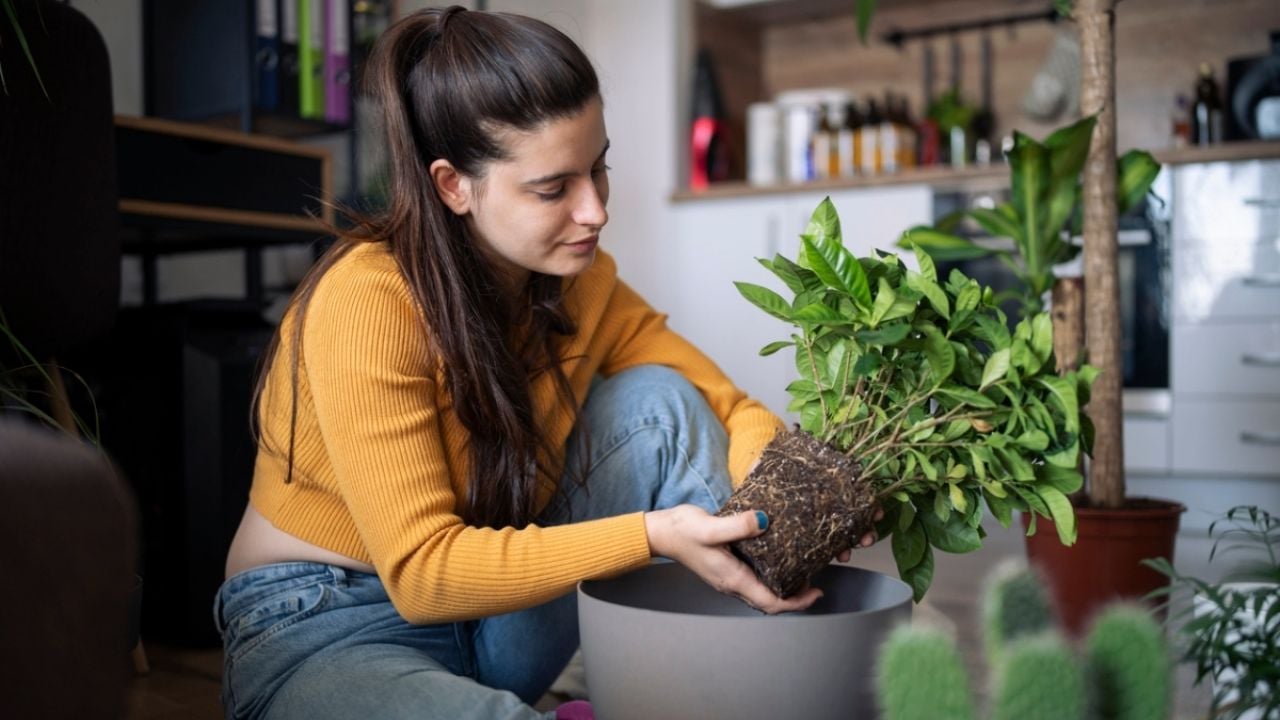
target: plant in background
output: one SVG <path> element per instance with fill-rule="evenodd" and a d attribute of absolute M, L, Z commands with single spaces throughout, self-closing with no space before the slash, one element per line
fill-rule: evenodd
<path fill-rule="evenodd" d="M 13 0 L 0 0 L 0 4 L 3 8 L 4 14 L 27 60 L 29 65 L 47 99 L 48 92 L 44 85 L 31 52 L 24 32 L 19 21 Z M 0 66 L 0 89 L 7 95 L 8 90 L 3 71 L 4 67 Z M 37 15 L 40 14 L 38 1 L 35 5 Z M 42 28 L 43 26 L 43 16 L 39 16 Z"/>
<path fill-rule="evenodd" d="M 62 372 L 69 373 L 81 387 L 90 390 L 87 382 L 77 373 L 57 365 L 48 365 L 37 359 L 12 331 L 2 310 L 0 310 L 0 337 L 8 346 L 8 351 L 0 351 L 0 414 L 9 411 L 23 413 L 52 428 L 60 429 L 72 435 L 85 438 L 94 445 L 100 447 L 96 402 L 93 408 L 93 425 L 91 426 L 74 412 L 60 412 L 53 396 L 66 393 L 62 378 Z M 92 402 L 92 391 L 86 393 Z"/>
<path fill-rule="evenodd" d="M 1145 563 L 1170 578 L 1173 586 L 1154 591 L 1153 596 L 1172 596 L 1179 593 L 1195 594 L 1190 603 L 1169 621 L 1180 628 L 1183 661 L 1196 665 L 1196 685 L 1209 678 L 1213 686 L 1210 717 L 1237 718 L 1272 718 L 1280 715 L 1280 604 L 1280 519 L 1254 506 L 1236 506 L 1209 526 L 1209 536 L 1215 538 L 1209 558 L 1211 562 L 1222 546 L 1223 555 L 1244 556 L 1217 584 L 1181 574 L 1163 557 Z"/>
<path fill-rule="evenodd" d="M 984 594 L 983 618 L 990 689 L 990 717 L 994 720 L 1046 719 L 1053 720 L 1083 720 L 1086 716 L 1119 720 L 1165 720 L 1173 685 L 1161 628 L 1143 610 L 1118 604 L 1101 613 L 1084 643 L 1082 658 L 1059 632 L 1041 579 L 1024 567 L 1008 565 L 998 568 Z M 895 630 L 882 648 L 878 663 L 878 698 L 886 720 L 972 719 L 978 717 L 960 655 L 952 638 L 935 630 L 905 626 Z"/>
<path fill-rule="evenodd" d="M 1070 241 L 1070 236 L 1080 232 L 1079 206 L 1082 194 L 1080 175 L 1086 160 L 1097 117 L 1088 117 L 1055 131 L 1041 143 L 1015 130 L 1013 148 L 1007 155 L 1011 173 L 1012 200 L 991 209 L 979 208 L 957 212 L 935 227 L 920 226 L 906 230 L 898 244 L 903 247 L 922 247 L 938 261 L 965 260 L 994 255 L 1007 265 L 1026 289 L 1019 297 L 1025 318 L 1043 310 L 1043 297 L 1055 285 L 1054 266 L 1074 259 L 1082 249 Z M 1117 167 L 1117 203 L 1120 214 L 1128 211 L 1146 196 L 1161 166 L 1145 151 L 1133 150 L 1120 157 Z M 967 216 L 994 238 L 1012 239 L 1014 250 L 978 244 L 953 232 L 958 222 Z"/>
<path fill-rule="evenodd" d="M 802 237 L 798 263 L 779 255 L 759 262 L 780 278 L 795 295 L 791 301 L 763 286 L 737 282 L 741 295 L 764 311 L 796 328 L 790 339 L 768 344 L 762 355 L 793 347 L 800 378 L 787 388 L 800 419 L 799 429 L 775 437 L 752 474 L 721 511 L 726 514 L 749 508 L 765 510 L 771 521 L 768 533 L 734 544 L 734 549 L 775 593 L 785 597 L 799 590 L 810 576 L 871 528 L 876 505 L 886 513 L 877 530 L 890 537 L 899 572 L 920 600 L 932 580 L 935 548 L 956 554 L 979 549 L 984 535 L 981 523 L 988 509 L 1007 528 L 1016 509 L 1052 518 L 1063 544 L 1075 542 L 1074 514 L 1067 496 L 1082 485 L 1076 462 L 1091 438 L 1089 425 L 1079 412 L 1096 372 L 1090 367 L 1060 377 L 1054 370 L 1051 320 L 1043 314 L 1023 319 L 1011 333 L 988 288 L 956 271 L 942 282 L 928 253 L 916 249 L 920 272 L 907 269 L 893 253 L 857 259 L 843 246 L 838 216 L 828 198 L 818 205 Z"/>

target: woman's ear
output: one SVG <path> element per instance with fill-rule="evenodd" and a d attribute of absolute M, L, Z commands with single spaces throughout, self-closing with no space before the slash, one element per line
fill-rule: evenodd
<path fill-rule="evenodd" d="M 429 166 L 429 173 L 435 188 L 442 201 L 457 215 L 464 215 L 469 212 L 472 195 L 472 184 L 470 179 L 462 174 L 448 161 L 444 159 L 437 159 Z"/>

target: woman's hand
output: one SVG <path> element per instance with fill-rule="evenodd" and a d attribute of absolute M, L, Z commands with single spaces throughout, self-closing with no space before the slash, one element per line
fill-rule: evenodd
<path fill-rule="evenodd" d="M 776 596 L 758 579 L 750 568 L 729 551 L 729 543 L 761 535 L 767 527 L 767 519 L 762 512 L 748 511 L 725 517 L 712 516 L 697 506 L 686 504 L 667 509 L 649 512 L 644 515 L 651 555 L 670 558 L 684 565 L 717 590 L 738 597 L 752 607 L 771 614 L 805 609 L 823 595 L 820 590 L 810 587 L 789 598 L 783 599 Z"/>
<path fill-rule="evenodd" d="M 874 529 L 861 537 L 857 547 L 866 548 L 871 546 L 878 541 L 878 536 Z M 848 562 L 851 557 L 851 549 L 847 549 L 839 554 L 837 558 L 838 562 Z M 877 506 L 876 513 L 873 521 L 878 522 L 883 519 L 884 515 L 883 509 Z"/>

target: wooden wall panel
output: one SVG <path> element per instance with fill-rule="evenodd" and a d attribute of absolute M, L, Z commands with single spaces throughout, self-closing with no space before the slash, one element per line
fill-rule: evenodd
<path fill-rule="evenodd" d="M 869 94 L 881 99 L 886 89 L 907 94 L 917 118 L 922 111 L 922 49 L 917 40 L 900 51 L 877 40 L 879 34 L 895 27 L 906 29 L 1012 13 L 1028 13 L 1048 8 L 1048 0 L 916 0 L 912 2 L 881 1 L 874 22 L 868 47 L 858 42 L 851 1 L 849 13 L 835 12 L 822 0 L 791 0 L 795 6 L 817 3 L 828 14 L 815 20 L 799 11 L 753 11 L 760 33 L 760 82 L 754 90 L 748 78 L 750 62 L 717 59 L 737 119 L 748 101 L 769 98 L 783 90 L 812 87 L 844 87 L 865 99 Z M 1200 61 L 1211 61 L 1225 93 L 1225 63 L 1228 58 L 1268 53 L 1270 30 L 1280 30 L 1280 3 L 1276 0 L 1122 0 L 1117 15 L 1118 142 L 1121 149 L 1133 147 L 1160 148 L 1169 145 L 1170 119 L 1177 93 L 1192 93 Z M 1013 31 L 993 30 L 994 88 L 998 130 L 1002 135 L 1015 128 L 1039 137 L 1067 120 L 1035 124 L 1018 107 L 1052 46 L 1055 32 L 1075 30 L 1070 22 L 1022 24 Z M 737 31 L 750 34 L 751 12 L 701 11 L 698 36 L 702 40 L 713 26 L 718 48 L 751 48 L 756 39 L 730 40 Z M 960 34 L 963 57 L 961 90 L 976 103 L 979 91 L 979 32 Z M 935 37 L 936 89 L 945 88 L 949 75 L 949 42 Z"/>

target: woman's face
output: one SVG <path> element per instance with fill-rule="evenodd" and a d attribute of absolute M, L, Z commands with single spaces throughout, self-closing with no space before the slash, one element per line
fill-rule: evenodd
<path fill-rule="evenodd" d="M 573 117 L 551 121 L 529 132 L 508 131 L 502 139 L 510 158 L 490 163 L 485 177 L 476 184 L 466 221 L 487 256 L 522 286 L 530 271 L 557 276 L 573 276 L 586 270 L 593 262 L 600 231 L 608 221 L 607 207 L 609 187 L 605 157 L 608 145 L 601 100 L 593 99 Z"/>

